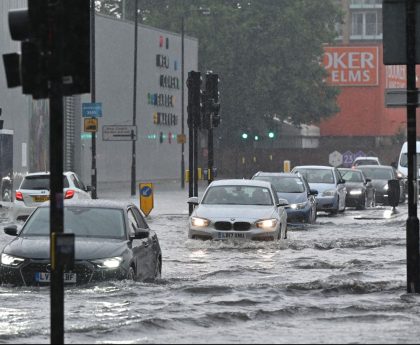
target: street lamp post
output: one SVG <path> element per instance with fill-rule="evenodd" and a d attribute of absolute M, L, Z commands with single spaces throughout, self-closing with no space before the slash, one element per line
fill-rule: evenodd
<path fill-rule="evenodd" d="M 135 23 L 134 28 L 135 26 L 134 41 L 134 74 L 133 97 L 133 127 L 136 128 L 136 109 L 137 101 L 136 103 L 137 91 L 137 63 L 138 29 L 138 0 L 135 0 Z M 131 196 L 136 196 L 136 141 L 132 136 L 132 154 L 131 177 Z"/>

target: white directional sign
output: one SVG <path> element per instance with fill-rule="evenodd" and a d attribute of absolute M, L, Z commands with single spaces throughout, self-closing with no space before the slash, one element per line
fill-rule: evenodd
<path fill-rule="evenodd" d="M 336 151 L 335 151 L 331 153 L 330 152 L 329 159 L 329 164 L 335 167 L 336 167 L 340 166 L 343 162 L 343 156 L 340 152 Z"/>
<path fill-rule="evenodd" d="M 111 141 L 109 140 L 118 141 L 128 141 L 137 140 L 137 127 L 135 126 L 123 125 L 106 125 L 102 127 L 102 139 L 105 141 Z"/>

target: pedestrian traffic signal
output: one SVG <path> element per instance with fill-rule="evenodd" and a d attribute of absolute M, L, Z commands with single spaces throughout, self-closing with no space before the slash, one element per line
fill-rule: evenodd
<path fill-rule="evenodd" d="M 12 53 L 3 55 L 8 87 L 22 86 L 23 93 L 32 95 L 34 99 L 47 98 L 50 92 L 51 79 L 62 80 L 63 95 L 70 95 L 90 92 L 90 2 L 86 0 L 27 0 L 28 8 L 9 10 L 9 27 L 12 40 L 21 41 L 21 53 Z"/>

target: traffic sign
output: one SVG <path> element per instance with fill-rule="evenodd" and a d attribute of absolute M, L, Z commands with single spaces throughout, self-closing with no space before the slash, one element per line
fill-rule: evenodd
<path fill-rule="evenodd" d="M 408 102 L 407 99 L 407 89 L 403 88 L 396 88 L 392 89 L 386 89 L 385 92 L 385 106 L 388 107 L 406 107 Z M 420 92 L 419 90 L 416 91 L 416 105 L 417 107 L 420 103 L 419 98 Z"/>
<path fill-rule="evenodd" d="M 350 151 L 345 151 L 347 152 L 343 153 L 343 165 L 346 167 L 350 167 L 352 164 L 354 160 L 354 156 L 352 152 Z"/>
<path fill-rule="evenodd" d="M 85 118 L 84 121 L 84 132 L 97 132 L 98 124 L 98 119 L 96 118 Z"/>
<path fill-rule="evenodd" d="M 82 103 L 82 116 L 85 117 L 102 117 L 102 103 Z"/>
<path fill-rule="evenodd" d="M 128 141 L 137 140 L 137 127 L 135 126 L 123 125 L 106 125 L 102 127 L 102 139 L 105 141 Z"/>
<path fill-rule="evenodd" d="M 334 167 L 336 167 L 340 166 L 343 162 L 343 156 L 340 152 L 336 151 L 335 151 L 331 153 L 330 152 L 329 159 L 329 164 Z"/>
<path fill-rule="evenodd" d="M 178 134 L 177 137 L 177 143 L 180 144 L 185 144 L 186 142 L 186 135 L 184 134 Z"/>
<path fill-rule="evenodd" d="M 151 183 L 140 183 L 139 186 L 140 208 L 147 217 L 149 215 L 154 206 L 153 188 L 153 184 Z"/>

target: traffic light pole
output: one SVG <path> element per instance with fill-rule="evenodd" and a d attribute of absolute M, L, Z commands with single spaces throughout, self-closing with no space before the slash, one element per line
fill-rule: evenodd
<path fill-rule="evenodd" d="M 210 126 L 208 130 L 208 184 L 210 184 L 213 180 L 213 173 L 214 157 L 214 153 L 213 132 L 213 128 L 211 124 L 212 121 L 210 121 Z"/>
<path fill-rule="evenodd" d="M 417 203 L 418 199 L 417 186 L 417 175 L 418 173 L 416 147 L 416 117 L 417 99 L 416 76 L 416 14 L 416 0 L 406 0 L 406 13 L 407 51 L 407 131 L 408 153 L 408 217 L 406 225 L 407 259 L 407 291 L 410 293 L 420 293 L 420 276 L 419 267 L 420 263 L 419 252 L 419 220 L 417 214 Z"/>

